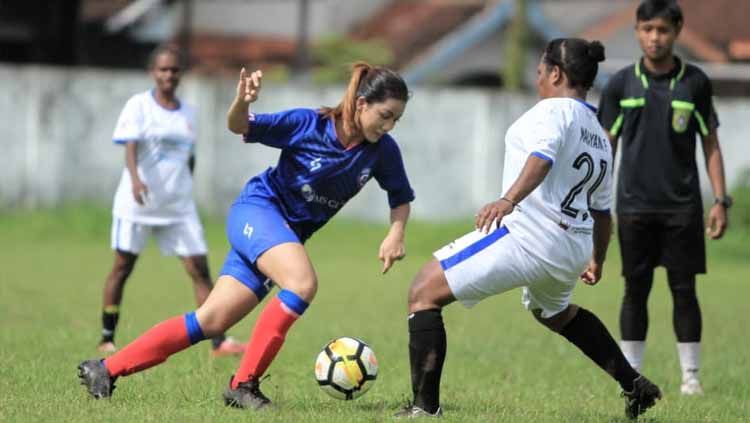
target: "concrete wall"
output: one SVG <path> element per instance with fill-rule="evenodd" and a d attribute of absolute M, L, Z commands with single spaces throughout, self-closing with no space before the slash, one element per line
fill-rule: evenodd
<path fill-rule="evenodd" d="M 151 81 L 142 73 L 1 65 L 0 70 L 0 139 L 0 209 L 15 207 L 53 207 L 62 203 L 86 200 L 109 206 L 124 165 L 124 149 L 111 143 L 111 134 L 118 115 L 126 100 L 133 94 L 151 88 Z M 503 156 L 503 136 L 508 126 L 537 100 L 532 97 L 479 91 L 413 87 L 413 95 L 404 117 L 393 133 L 400 144 L 417 198 L 413 209 L 415 218 L 436 220 L 470 216 L 486 201 L 499 195 Z M 279 151 L 264 146 L 244 144 L 225 129 L 225 111 L 233 96 L 235 81 L 187 77 L 179 91 L 182 99 L 199 106 L 199 136 L 195 187 L 199 208 L 222 216 L 249 177 L 274 164 Z M 730 184 L 741 168 L 750 166 L 747 135 L 750 131 L 750 103 L 746 100 L 718 100 L 716 105 L 722 124 L 720 132 Z M 314 107 L 337 104 L 344 87 L 319 88 L 288 85 L 266 85 L 253 111 L 270 112 L 293 107 Z M 387 197 L 375 183 L 370 183 L 341 213 L 347 216 L 387 221 Z M 704 174 L 703 187 L 708 189 Z"/>

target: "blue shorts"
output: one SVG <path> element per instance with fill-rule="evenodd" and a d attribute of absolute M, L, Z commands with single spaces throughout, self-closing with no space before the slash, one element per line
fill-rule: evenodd
<path fill-rule="evenodd" d="M 270 200 L 256 197 L 246 202 L 233 204 L 227 218 L 226 229 L 227 237 L 231 246 L 219 275 L 230 275 L 248 287 L 261 300 L 266 296 L 273 285 L 272 281 L 257 268 L 256 263 L 259 256 L 269 249 L 277 245 L 290 242 L 301 243 L 298 237 L 290 227 L 281 213 L 277 204 Z"/>

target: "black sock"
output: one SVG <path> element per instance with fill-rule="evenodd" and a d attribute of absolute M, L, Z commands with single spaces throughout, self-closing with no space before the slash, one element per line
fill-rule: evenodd
<path fill-rule="evenodd" d="M 601 368 L 617 380 L 624 391 L 629 392 L 633 390 L 633 382 L 639 375 L 629 364 L 617 344 L 604 325 L 594 314 L 583 308 L 579 308 L 577 314 L 563 329 L 560 334 L 580 349 Z"/>
<path fill-rule="evenodd" d="M 119 307 L 115 306 L 107 306 L 102 313 L 102 337 L 100 343 L 109 342 L 114 342 L 115 331 L 119 318 Z"/>
<path fill-rule="evenodd" d="M 227 337 L 223 334 L 215 337 L 211 338 L 212 347 L 213 349 L 217 349 L 226 338 Z"/>
<path fill-rule="evenodd" d="M 409 342 L 412 388 L 414 396 L 414 404 L 430 413 L 436 412 L 439 407 L 439 396 L 440 380 L 447 347 L 446 334 L 443 323 L 440 308 L 420 311 L 410 314 L 408 324 L 410 337 Z"/>

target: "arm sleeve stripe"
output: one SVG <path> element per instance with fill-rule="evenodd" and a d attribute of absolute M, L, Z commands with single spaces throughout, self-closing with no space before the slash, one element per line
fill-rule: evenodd
<path fill-rule="evenodd" d="M 529 155 L 537 157 L 546 161 L 550 162 L 550 164 L 554 164 L 554 160 L 548 156 L 540 152 L 534 151 Z"/>
<path fill-rule="evenodd" d="M 623 123 L 624 117 L 623 113 L 620 113 L 609 131 L 611 135 L 615 136 L 618 135 Z"/>
<path fill-rule="evenodd" d="M 704 137 L 708 135 L 709 131 L 703 118 L 701 114 L 696 110 L 695 109 L 694 114 L 694 115 L 699 124 L 701 133 Z"/>

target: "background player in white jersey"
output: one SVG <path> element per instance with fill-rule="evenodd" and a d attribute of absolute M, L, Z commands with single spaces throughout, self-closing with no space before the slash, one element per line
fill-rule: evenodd
<path fill-rule="evenodd" d="M 537 89 L 542 100 L 514 123 L 507 132 L 502 197 L 482 208 L 476 216 L 476 230 L 435 252 L 435 258 L 425 265 L 413 281 L 409 294 L 409 341 L 413 403 L 396 415 L 403 418 L 442 414 L 439 401 L 439 387 L 447 342 L 440 309 L 456 300 L 469 307 L 485 298 L 519 287 L 523 287 L 523 303 L 543 325 L 560 334 L 580 349 L 619 383 L 626 397 L 626 415 L 633 419 L 653 405 L 660 394 L 659 388 L 632 368 L 601 321 L 590 311 L 569 302 L 578 277 L 591 286 L 599 282 L 611 232 L 611 199 L 612 151 L 606 135 L 598 124 L 595 108 L 584 101 L 595 78 L 599 62 L 604 60 L 604 49 L 600 42 L 569 38 L 552 40 L 547 46 L 538 67 Z"/>
<path fill-rule="evenodd" d="M 194 108 L 178 99 L 175 94 L 181 78 L 180 57 L 178 51 L 169 47 L 160 47 L 152 53 L 149 63 L 149 71 L 155 83 L 154 89 L 134 95 L 129 99 L 119 117 L 113 136 L 114 143 L 125 145 L 126 164 L 114 199 L 111 244 L 115 256 L 113 266 L 107 278 L 103 294 L 102 335 L 98 348 L 101 353 L 115 352 L 114 338 L 125 283 L 150 235 L 155 237 L 163 254 L 179 256 L 193 282 L 196 300 L 199 305 L 204 302 L 212 288 L 207 259 L 207 247 L 192 194 L 192 172 L 194 165 L 194 145 L 196 138 L 196 121 Z M 244 353 L 244 345 L 221 335 L 212 339 L 214 356 Z"/>

